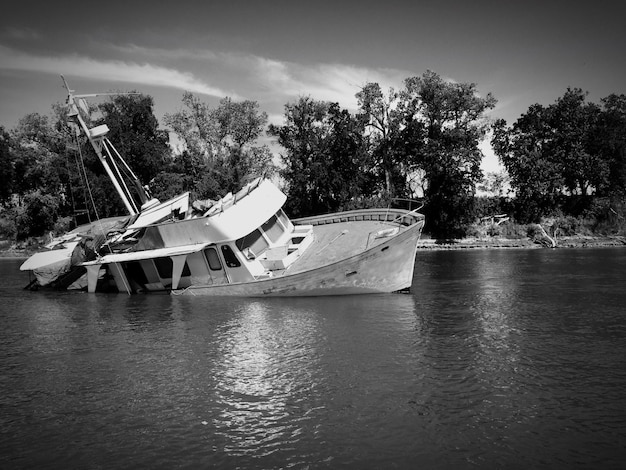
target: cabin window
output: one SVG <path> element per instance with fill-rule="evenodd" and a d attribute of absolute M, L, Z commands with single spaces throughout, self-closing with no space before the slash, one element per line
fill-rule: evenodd
<path fill-rule="evenodd" d="M 236 245 L 239 250 L 243 252 L 248 249 L 256 256 L 265 251 L 269 246 L 269 245 L 261 233 L 258 229 L 243 237 L 236 241 Z"/>
<path fill-rule="evenodd" d="M 171 258 L 167 257 L 161 258 L 155 258 L 154 261 L 156 267 L 160 278 L 163 279 L 171 279 L 173 270 L 173 262 Z M 182 273 L 181 277 L 191 276 L 191 272 L 186 262 L 185 262 Z"/>
<path fill-rule="evenodd" d="M 221 248 L 223 257 L 225 262 L 228 267 L 233 268 L 240 267 L 241 265 L 235 254 L 232 250 L 229 245 L 222 245 Z"/>
<path fill-rule="evenodd" d="M 277 217 L 274 215 L 266 222 L 262 225 L 262 229 L 265 233 L 268 238 L 273 242 L 277 242 L 280 237 L 283 233 L 283 229 L 279 223 Z"/>
<path fill-rule="evenodd" d="M 222 266 L 216 249 L 211 247 L 204 250 L 205 256 L 209 265 L 209 268 L 214 271 L 218 271 L 222 270 Z"/>
<path fill-rule="evenodd" d="M 276 215 L 282 224 L 286 231 L 290 227 L 290 222 L 288 218 L 282 209 L 280 209 L 277 213 Z"/>

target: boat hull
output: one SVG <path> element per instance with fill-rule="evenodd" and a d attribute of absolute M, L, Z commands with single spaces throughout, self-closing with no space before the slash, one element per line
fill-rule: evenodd
<path fill-rule="evenodd" d="M 423 225 L 422 221 L 410 226 L 385 242 L 351 257 L 311 270 L 248 282 L 213 285 L 193 285 L 186 288 L 172 291 L 172 295 L 195 295 L 251 297 L 284 297 L 350 295 L 357 294 L 388 293 L 404 290 L 412 286 L 416 249 Z"/>

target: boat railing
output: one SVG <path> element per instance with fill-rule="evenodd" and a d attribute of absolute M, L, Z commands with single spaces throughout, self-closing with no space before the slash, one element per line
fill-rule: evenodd
<path fill-rule="evenodd" d="M 400 206 L 406 206 L 405 210 L 412 212 L 413 211 L 417 211 L 421 210 L 424 206 L 423 200 L 408 198 L 393 197 L 390 201 L 388 207 L 392 207 L 392 205 L 397 206 L 394 208 L 405 208 L 403 207 L 397 207 Z M 413 210 L 413 205 L 418 206 Z"/>
<path fill-rule="evenodd" d="M 423 219 L 423 215 L 417 213 L 424 207 L 424 201 L 407 198 L 396 198 L 391 198 L 391 202 L 399 202 L 408 203 L 408 211 L 410 212 L 398 216 L 397 218 L 392 221 L 392 223 L 400 223 L 399 221 L 406 217 L 410 215 L 419 215 Z M 420 206 L 415 209 L 410 209 L 414 203 Z M 391 209 L 391 203 L 388 207 L 388 209 Z"/>
<path fill-rule="evenodd" d="M 263 179 L 263 177 L 259 177 L 247 184 L 235 194 L 229 193 L 216 202 L 204 213 L 203 217 L 215 215 L 222 212 L 232 206 L 251 193 L 255 189 L 258 187 Z"/>
<path fill-rule="evenodd" d="M 329 214 L 292 219 L 292 222 L 297 225 L 307 224 L 312 225 L 321 225 L 351 221 L 378 221 L 407 226 L 412 225 L 425 217 L 417 212 L 418 209 L 408 212 L 406 210 L 390 208 L 375 208 L 373 209 L 359 209 Z"/>

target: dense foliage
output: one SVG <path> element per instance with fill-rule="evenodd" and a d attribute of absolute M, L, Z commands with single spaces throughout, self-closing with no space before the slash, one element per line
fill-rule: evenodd
<path fill-rule="evenodd" d="M 537 222 L 543 216 L 559 212 L 577 216 L 593 210 L 597 212 L 599 203 L 607 210 L 620 206 L 626 192 L 626 95 L 612 95 L 602 100 L 600 105 L 586 102 L 586 93 L 579 89 L 567 89 L 564 95 L 548 107 L 536 103 L 510 127 L 502 119 L 495 122 L 492 143 L 494 150 L 501 160 L 510 177 L 510 182 L 515 194 L 515 214 L 518 220 L 524 222 Z"/>
<path fill-rule="evenodd" d="M 304 215 L 354 206 L 355 201 L 375 197 L 379 199 L 425 197 L 428 230 L 437 237 L 463 236 L 467 225 L 471 221 L 475 188 L 482 176 L 480 169 L 482 154 L 478 146 L 487 129 L 483 113 L 495 105 L 495 99 L 489 95 L 479 98 L 475 84 L 448 83 L 435 73 L 430 71 L 421 76 L 405 79 L 404 88 L 398 91 L 390 90 L 386 96 L 377 83 L 367 83 L 356 96 L 360 107 L 356 117 L 340 110 L 338 104 L 317 102 L 305 97 L 285 108 L 286 125 L 271 126 L 270 131 L 286 151 L 282 156 L 285 167 L 283 174 L 293 214 Z"/>
<path fill-rule="evenodd" d="M 258 103 L 248 100 L 236 103 L 229 98 L 222 99 L 217 108 L 211 109 L 188 91 L 183 97 L 184 109 L 176 113 L 165 115 L 165 122 L 177 135 L 184 145 L 184 151 L 174 161 L 168 174 L 163 174 L 157 184 L 162 192 L 167 192 L 167 186 L 173 181 L 183 189 L 192 191 L 194 198 L 217 198 L 227 193 L 236 191 L 249 181 L 259 176 L 271 177 L 275 170 L 272 160 L 272 155 L 267 145 L 257 145 L 257 141 L 267 125 L 267 114 L 259 111 Z"/>
<path fill-rule="evenodd" d="M 564 234 L 585 229 L 615 234 L 624 229 L 626 186 L 626 96 L 612 94 L 598 104 L 589 102 L 581 89 L 568 89 L 553 105 L 534 104 L 510 126 L 501 119 L 490 124 L 484 116 L 497 102 L 490 94 L 481 97 L 475 84 L 447 82 L 430 70 L 421 76 L 406 78 L 401 89 L 383 91 L 378 83 L 366 83 L 356 95 L 358 108 L 354 114 L 337 104 L 304 97 L 285 105 L 283 124 L 268 126 L 267 114 L 252 100 L 237 102 L 225 97 L 214 109 L 190 93 L 182 95 L 182 110 L 165 116 L 164 122 L 175 135 L 178 148 L 173 152 L 168 132 L 159 128 L 151 97 L 135 93 L 116 95 L 89 110 L 92 125 L 106 123 L 110 130 L 109 137 L 143 183 L 149 185 L 153 195 L 162 201 L 188 190 L 194 199 L 218 198 L 259 176 L 276 177 L 288 195 L 287 212 L 294 217 L 391 203 L 396 198 L 423 199 L 428 232 L 440 239 L 474 234 L 477 220 L 508 216 L 520 224 L 551 220 Z M 11 131 L 0 127 L 0 237 L 20 239 L 66 229 L 89 218 L 124 214 L 124 209 L 90 144 L 67 123 L 64 106 L 54 105 L 51 117 L 29 113 Z M 483 175 L 479 167 L 483 156 L 478 145 L 492 130 L 492 145 L 507 173 Z M 267 134 L 282 148 L 274 157 L 268 146 L 257 143 Z M 500 226 L 493 225 L 488 234 L 502 233 Z"/>
<path fill-rule="evenodd" d="M 296 103 L 285 105 L 285 124 L 281 126 L 271 125 L 269 132 L 287 152 L 282 155 L 283 167 L 280 173 L 285 183 L 285 189 L 289 197 L 287 203 L 286 210 L 294 216 L 303 216 L 317 214 L 345 209 L 360 199 L 372 195 L 375 187 L 368 171 L 368 164 L 363 133 L 365 124 L 362 118 L 353 116 L 345 110 L 341 110 L 338 104 L 317 101 L 302 97 Z"/>

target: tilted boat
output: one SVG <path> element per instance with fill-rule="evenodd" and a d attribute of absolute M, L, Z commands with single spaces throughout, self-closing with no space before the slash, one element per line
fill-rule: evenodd
<path fill-rule="evenodd" d="M 287 197 L 269 180 L 259 178 L 246 185 L 235 194 L 230 193 L 217 201 L 190 204 L 190 194 L 186 193 L 165 202 L 150 198 L 107 137 L 108 127 L 104 125 L 89 128 L 84 98 L 95 95 L 75 95 L 66 83 L 68 115 L 91 143 L 129 213 L 126 217 L 101 220 L 82 226 L 50 242 L 46 251 L 33 255 L 19 268 L 34 273 L 30 288 L 47 286 L 62 289 L 86 289 L 90 292 L 150 293 L 157 292 L 185 295 L 245 296 L 249 297 L 338 295 L 395 292 L 409 289 L 412 283 L 417 245 L 424 223 L 424 216 L 415 210 L 402 210 L 389 208 L 356 210 L 291 220 L 282 209 Z M 142 201 L 137 203 L 119 169 L 131 174 Z"/>

